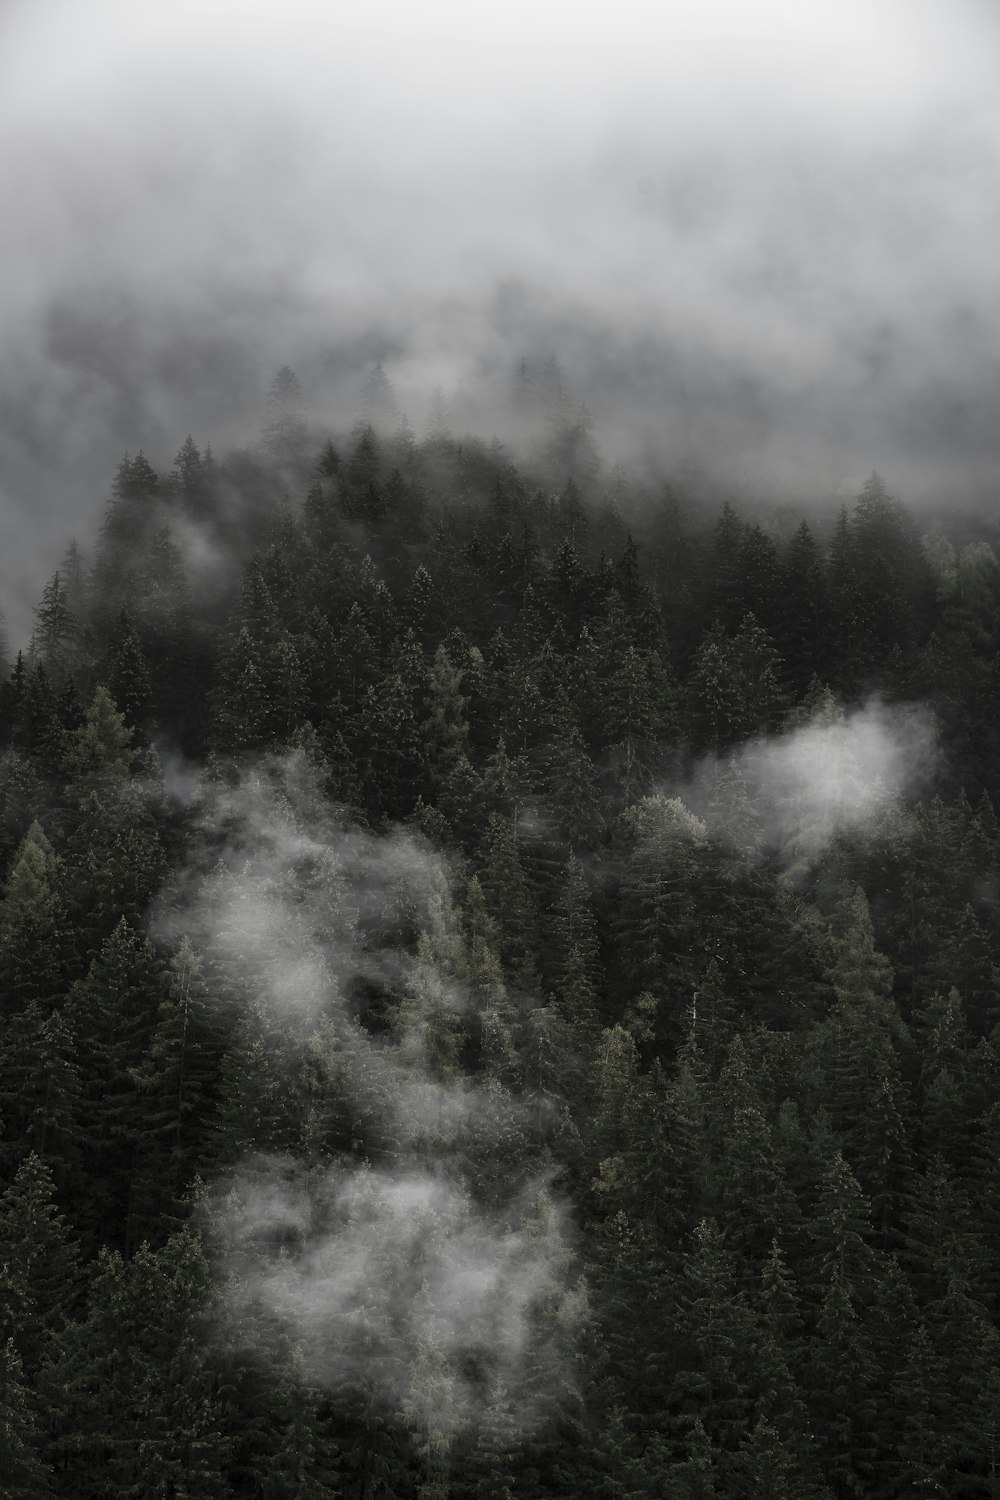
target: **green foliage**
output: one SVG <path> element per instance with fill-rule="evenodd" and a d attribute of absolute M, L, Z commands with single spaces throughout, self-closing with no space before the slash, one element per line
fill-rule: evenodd
<path fill-rule="evenodd" d="M 32 639 L 32 654 L 38 656 L 51 671 L 58 672 L 66 666 L 66 652 L 76 633 L 76 622 L 71 611 L 67 594 L 57 571 L 46 585 L 41 601 L 35 612 L 36 624 Z"/>
<path fill-rule="evenodd" d="M 716 752 L 736 740 L 766 732 L 775 726 L 783 700 L 781 685 L 782 665 L 773 642 L 752 614 L 747 614 L 733 636 L 727 636 L 721 625 L 715 624 L 699 648 L 689 682 L 689 687 L 696 730 L 703 743 Z"/>
<path fill-rule="evenodd" d="M 123 607 L 116 622 L 107 662 L 107 686 L 112 699 L 121 712 L 126 724 L 138 730 L 145 726 L 153 701 L 149 667 L 141 641 L 131 622 L 127 610 Z"/>
<path fill-rule="evenodd" d="M 40 824 L 35 820 L 26 833 L 5 881 L 0 907 L 0 967 L 9 1008 L 43 994 L 50 996 L 58 983 L 54 943 L 60 910 L 58 886 L 60 867 L 51 844 Z"/>
<path fill-rule="evenodd" d="M 4 1493 L 11 1500 L 40 1500 L 53 1494 L 51 1486 L 51 1466 L 44 1460 L 40 1432 L 41 1425 L 30 1399 L 30 1391 L 25 1381 L 22 1363 L 13 1340 L 9 1337 L 0 1346 L 0 1472 L 3 1476 Z"/>
<path fill-rule="evenodd" d="M 205 1304 L 208 1270 L 198 1238 L 187 1230 L 171 1238 L 159 1253 L 142 1244 L 128 1263 L 112 1252 L 102 1252 L 92 1279 L 86 1313 L 65 1335 L 60 1353 L 45 1377 L 44 1389 L 52 1402 L 53 1449 L 64 1489 L 85 1500 L 142 1493 L 164 1499 L 179 1492 L 206 1499 L 227 1494 L 222 1468 L 228 1446 L 220 1432 L 222 1414 L 205 1348 Z"/>
<path fill-rule="evenodd" d="M 120 784 L 131 769 L 133 758 L 131 747 L 132 733 L 107 689 L 98 687 L 82 724 L 70 738 L 66 753 L 67 790 L 72 799 L 80 803 L 89 795 Z"/>
<path fill-rule="evenodd" d="M 23 1159 L 11 1184 L 0 1200 L 0 1265 L 3 1269 L 6 1311 L 0 1337 L 12 1339 L 24 1368 L 32 1376 L 51 1354 L 73 1308 L 78 1288 L 77 1248 L 73 1234 L 56 1205 L 52 1173 L 34 1151 Z"/>

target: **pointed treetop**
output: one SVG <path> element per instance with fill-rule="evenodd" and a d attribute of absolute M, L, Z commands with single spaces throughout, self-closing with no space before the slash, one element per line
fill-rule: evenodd
<path fill-rule="evenodd" d="M 39 605 L 35 611 L 36 623 L 31 642 L 31 653 L 47 660 L 62 650 L 75 635 L 76 625 L 58 569 L 46 585 Z"/>
<path fill-rule="evenodd" d="M 789 731 L 801 729 L 828 729 L 843 725 L 845 721 L 843 709 L 830 688 L 813 673 L 803 699 L 787 715 L 784 722 L 784 728 Z"/>
<path fill-rule="evenodd" d="M 282 411 L 294 411 L 302 405 L 303 398 L 301 386 L 293 370 L 286 364 L 278 370 L 268 390 L 267 397 L 268 408 L 276 408 Z"/>
<path fill-rule="evenodd" d="M 20 846 L 3 888 L 3 897 L 0 901 L 0 940 L 27 923 L 42 921 L 51 914 L 53 906 L 53 891 L 57 873 L 57 860 L 51 845 L 37 819 L 30 826 Z"/>
<path fill-rule="evenodd" d="M 101 684 L 96 690 L 83 724 L 73 733 L 67 758 L 71 779 L 90 787 L 94 779 L 109 776 L 115 779 L 128 775 L 132 761 L 132 730 L 128 728 L 107 688 Z"/>
<path fill-rule="evenodd" d="M 155 495 L 159 486 L 158 477 L 141 449 L 133 459 L 126 453 L 119 467 L 112 485 L 112 493 L 117 500 L 145 498 Z"/>
<path fill-rule="evenodd" d="M 385 371 L 382 361 L 378 360 L 365 382 L 362 399 L 363 416 L 368 423 L 383 429 L 396 429 L 400 422 L 400 412 L 394 389 Z"/>
<path fill-rule="evenodd" d="M 890 497 L 884 480 L 878 470 L 873 470 L 869 478 L 864 481 L 858 499 L 858 507 L 876 507 L 889 501 Z"/>

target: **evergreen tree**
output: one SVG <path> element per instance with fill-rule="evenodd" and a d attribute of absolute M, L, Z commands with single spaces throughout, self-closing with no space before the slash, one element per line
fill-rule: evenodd
<path fill-rule="evenodd" d="M 384 431 L 394 430 L 399 424 L 400 415 L 395 392 L 391 382 L 385 371 L 383 363 L 380 359 L 375 364 L 365 382 L 362 401 L 363 415 L 365 421 Z"/>
<path fill-rule="evenodd" d="M 69 739 L 65 757 L 68 795 L 79 803 L 90 795 L 116 789 L 123 783 L 133 765 L 132 734 L 106 688 L 98 687 L 82 724 Z"/>
<path fill-rule="evenodd" d="M 51 1467 L 44 1459 L 39 1420 L 32 1404 L 30 1392 L 25 1382 L 22 1364 L 13 1340 L 9 1338 L 0 1344 L 0 1471 L 3 1475 L 4 1493 L 12 1500 L 43 1500 L 55 1493 L 51 1487 Z"/>
<path fill-rule="evenodd" d="M 13 1339 L 27 1375 L 35 1376 L 45 1358 L 51 1358 L 78 1296 L 77 1243 L 66 1221 L 56 1206 L 52 1173 L 34 1151 L 23 1159 L 11 1184 L 0 1199 L 0 1263 L 5 1283 L 7 1314 L 0 1336 Z"/>
<path fill-rule="evenodd" d="M 82 1092 L 79 1109 L 79 1129 L 86 1169 L 85 1180 L 72 1192 L 78 1221 L 105 1242 L 116 1241 L 130 1251 L 137 1242 L 137 1170 L 144 1126 L 137 1073 L 139 1061 L 152 1036 L 161 995 L 161 968 L 151 945 L 122 917 L 93 960 L 85 977 L 74 986 L 67 1001 L 66 1020 L 76 1035 Z"/>
<path fill-rule="evenodd" d="M 223 753 L 238 755 L 252 750 L 272 749 L 286 743 L 307 718 L 308 686 L 296 646 L 277 611 L 259 561 L 248 569 L 217 670 L 218 683 L 213 726 L 214 746 Z"/>
<path fill-rule="evenodd" d="M 66 591 L 57 571 L 45 586 L 40 604 L 35 611 L 36 622 L 32 637 L 31 654 L 41 659 L 52 673 L 57 675 L 66 670 L 67 664 L 66 657 L 67 651 L 76 634 L 77 624 L 71 611 Z"/>
<path fill-rule="evenodd" d="M 593 1034 L 599 1014 L 601 973 L 598 932 L 590 892 L 581 862 L 572 856 L 566 866 L 562 885 L 552 909 L 549 926 L 552 937 L 552 950 L 550 973 L 557 1005 L 582 1040 Z"/>
<path fill-rule="evenodd" d="M 87 1500 L 143 1493 L 159 1500 L 181 1493 L 203 1500 L 226 1495 L 222 1466 L 228 1449 L 205 1343 L 208 1270 L 200 1243 L 190 1231 L 174 1235 L 157 1254 L 144 1244 L 127 1263 L 116 1253 L 103 1250 L 92 1280 L 86 1313 L 67 1335 L 46 1380 L 46 1395 L 52 1402 L 53 1447 L 63 1491 Z"/>
<path fill-rule="evenodd" d="M 3 1006 L 7 1013 L 22 1009 L 32 1000 L 51 1002 L 59 987 L 59 954 L 58 935 L 62 909 L 59 889 L 61 873 L 60 864 L 41 825 L 35 820 L 27 831 L 7 876 L 0 901 L 0 977 L 4 991 Z"/>
<path fill-rule="evenodd" d="M 788 685 L 794 693 L 802 693 L 814 677 L 820 677 L 827 670 L 829 658 L 830 608 L 826 571 L 820 549 L 807 523 L 803 521 L 785 549 L 780 584 L 775 590 L 777 609 L 776 638 L 786 666 Z"/>
<path fill-rule="evenodd" d="M 302 417 L 303 394 L 297 377 L 289 366 L 284 365 L 277 372 L 267 392 L 265 411 L 261 426 L 261 444 L 266 457 L 277 465 L 299 473 L 303 468 L 307 457 L 308 429 Z"/>
<path fill-rule="evenodd" d="M 18 1152 L 25 1142 L 51 1165 L 61 1185 L 71 1179 L 78 1165 L 79 1145 L 77 1136 L 81 1091 L 80 1075 L 75 1038 L 60 1008 L 50 1011 L 46 1003 L 34 1000 L 9 1025 L 0 1044 L 0 1117 L 5 1120 L 7 1138 L 0 1151 L 5 1156 Z"/>
<path fill-rule="evenodd" d="M 463 682 L 463 671 L 454 665 L 444 646 L 440 645 L 436 649 L 429 672 L 429 715 L 426 728 L 427 752 L 432 779 L 444 780 L 464 755 L 469 735 L 469 725 L 466 716 L 466 700 L 462 692 Z"/>
<path fill-rule="evenodd" d="M 116 621 L 107 658 L 106 681 L 111 697 L 127 724 L 135 730 L 142 730 L 146 725 L 152 704 L 152 689 L 148 663 L 140 639 L 131 622 L 127 610 L 123 607 Z"/>
<path fill-rule="evenodd" d="M 515 827 L 509 819 L 495 813 L 489 816 L 481 849 L 478 876 L 489 911 L 497 926 L 500 956 L 511 977 L 529 992 L 535 985 L 535 943 L 533 902 L 529 883 L 521 860 Z"/>
<path fill-rule="evenodd" d="M 621 826 L 631 842 L 622 877 L 617 926 L 620 962 L 634 994 L 645 990 L 672 1002 L 671 1011 L 663 1011 L 657 1038 L 676 1037 L 680 1023 L 679 1008 L 685 1005 L 695 986 L 696 966 L 694 939 L 696 928 L 695 898 L 707 843 L 705 826 L 679 802 L 659 795 L 643 799 L 624 815 Z"/>
<path fill-rule="evenodd" d="M 736 1282 L 736 1266 L 713 1219 L 699 1221 L 682 1262 L 676 1319 L 680 1345 L 677 1354 L 674 1401 L 678 1416 L 690 1421 L 698 1417 L 714 1450 L 731 1453 L 748 1437 L 752 1314 Z"/>
<path fill-rule="evenodd" d="M 137 1080 L 145 1098 L 139 1196 L 144 1197 L 147 1222 L 152 1223 L 163 1213 L 176 1210 L 195 1173 L 208 1157 L 214 1088 L 223 1049 L 223 1037 L 211 1011 L 211 1001 L 202 974 L 202 961 L 185 938 L 170 963 L 156 1024 L 140 1065 L 136 1068 Z"/>
<path fill-rule="evenodd" d="M 189 433 L 175 457 L 172 474 L 182 503 L 195 516 L 202 518 L 211 510 L 215 477 L 215 464 L 209 447 L 202 454 Z"/>
<path fill-rule="evenodd" d="M 703 640 L 692 669 L 689 685 L 695 726 L 703 743 L 716 752 L 738 739 L 774 728 L 782 703 L 782 664 L 773 643 L 752 614 L 748 614 L 733 637 L 727 637 L 719 624 L 715 625 Z"/>

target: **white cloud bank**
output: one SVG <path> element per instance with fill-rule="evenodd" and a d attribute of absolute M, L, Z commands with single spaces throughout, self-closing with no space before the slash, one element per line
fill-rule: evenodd
<path fill-rule="evenodd" d="M 422 423 L 434 388 L 476 393 L 482 425 L 503 430 L 502 400 L 517 358 L 556 352 L 592 413 L 609 460 L 647 453 L 673 471 L 691 457 L 729 481 L 824 495 L 845 475 L 880 468 L 903 494 L 963 495 L 996 483 L 1000 327 L 1000 202 L 994 188 L 1000 153 L 997 7 L 974 0 L 770 0 L 621 5 L 392 3 L 331 6 L 320 1 L 10 0 L 0 7 L 0 321 L 0 548 L 15 559 L 0 580 L 6 606 L 34 604 L 55 561 L 24 568 L 28 540 L 60 557 L 68 532 L 90 529 L 123 449 L 143 446 L 156 464 L 168 463 L 188 431 L 219 450 L 252 431 L 267 384 L 284 361 L 315 375 L 329 355 L 353 378 L 383 356 L 411 420 Z M 353 420 L 351 380 L 306 390 L 322 420 Z"/>

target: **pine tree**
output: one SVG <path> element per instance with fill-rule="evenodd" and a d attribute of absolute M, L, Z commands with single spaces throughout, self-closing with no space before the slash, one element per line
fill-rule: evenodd
<path fill-rule="evenodd" d="M 266 456 L 275 464 L 299 473 L 307 461 L 308 429 L 302 417 L 303 394 L 297 377 L 289 366 L 284 365 L 277 372 L 267 393 L 265 411 L 261 426 L 261 445 Z"/>
<path fill-rule="evenodd" d="M 755 1086 L 752 1065 L 741 1036 L 733 1039 L 719 1074 L 715 1106 L 710 1115 L 716 1138 L 716 1163 L 713 1175 L 717 1218 L 728 1245 L 748 1272 L 758 1272 L 778 1235 L 787 1243 L 797 1227 L 798 1207 L 783 1180 L 760 1093 Z"/>
<path fill-rule="evenodd" d="M 218 665 L 218 684 L 213 722 L 213 741 L 220 752 L 237 756 L 253 750 L 273 749 L 286 744 L 307 717 L 309 690 L 299 654 L 289 632 L 282 628 L 266 585 L 258 573 L 250 573 L 245 583 L 242 598 L 227 643 Z"/>
<path fill-rule="evenodd" d="M 22 1363 L 12 1338 L 0 1342 L 0 1472 L 3 1476 L 4 1494 L 11 1500 L 43 1500 L 54 1493 L 51 1484 L 51 1467 L 45 1460 L 39 1423 L 24 1376 Z"/>
<path fill-rule="evenodd" d="M 835 1272 L 824 1290 L 817 1316 L 813 1356 L 807 1373 L 811 1390 L 810 1407 L 817 1434 L 821 1469 L 838 1496 L 869 1493 L 877 1452 L 875 1429 L 877 1368 L 864 1322 L 852 1295 L 840 1273 Z"/>
<path fill-rule="evenodd" d="M 958 1279 L 966 1287 L 985 1292 L 989 1282 L 989 1257 L 968 1192 L 946 1160 L 939 1154 L 929 1159 L 925 1170 L 914 1180 L 904 1217 L 906 1228 L 902 1256 L 910 1274 L 911 1286 L 923 1303 L 944 1297 L 949 1286 Z"/>
<path fill-rule="evenodd" d="M 938 1408 L 942 1375 L 934 1346 L 922 1322 L 914 1331 L 903 1363 L 894 1376 L 892 1394 L 899 1413 L 896 1449 L 900 1484 L 918 1495 L 950 1495 L 946 1433 L 942 1429 L 942 1414 Z"/>
<path fill-rule="evenodd" d="M 699 1418 L 714 1448 L 731 1452 L 748 1434 L 752 1317 L 744 1295 L 737 1287 L 734 1257 L 726 1250 L 721 1232 L 712 1219 L 699 1221 L 681 1265 L 677 1315 L 678 1344 L 673 1402 L 679 1418 Z"/>
<path fill-rule="evenodd" d="M 423 654 L 410 630 L 402 642 L 397 643 L 384 676 L 366 691 L 352 729 L 357 760 L 366 766 L 367 809 L 374 819 L 383 816 L 404 817 L 411 812 L 417 795 L 430 790 L 426 770 L 426 747 L 420 727 L 426 721 L 428 677 Z"/>
<path fill-rule="evenodd" d="M 158 829 L 157 767 L 148 762 L 138 775 L 119 779 L 108 778 L 104 785 L 91 791 L 66 816 L 72 827 L 66 843 L 64 890 L 73 939 L 72 962 L 74 976 L 83 970 L 122 916 L 134 925 L 143 920 L 164 872 L 164 847 Z"/>
<path fill-rule="evenodd" d="M 752 614 L 747 614 L 734 636 L 728 637 L 717 623 L 703 640 L 694 663 L 688 684 L 695 727 L 702 741 L 716 753 L 736 740 L 773 729 L 783 704 L 781 681 L 783 673 L 781 660 L 771 639 Z"/>
<path fill-rule="evenodd" d="M 590 890 L 580 861 L 574 856 L 566 864 L 562 884 L 551 911 L 549 925 L 552 941 L 552 958 L 549 970 L 557 1006 L 583 1040 L 594 1035 L 599 1016 L 601 973 L 598 933 Z"/>
<path fill-rule="evenodd" d="M 213 486 L 215 478 L 215 465 L 209 447 L 202 454 L 189 433 L 176 456 L 173 465 L 173 478 L 183 504 L 193 515 L 203 518 L 210 510 L 213 497 Z"/>
<path fill-rule="evenodd" d="M 494 813 L 489 816 L 480 852 L 478 876 L 490 913 L 497 925 L 500 955 L 506 969 L 515 982 L 530 992 L 536 984 L 535 923 L 531 889 L 521 860 L 515 828 L 509 818 Z"/>
<path fill-rule="evenodd" d="M 535 770 L 535 787 L 543 805 L 550 809 L 563 843 L 577 849 L 592 848 L 599 838 L 601 824 L 595 810 L 598 775 L 586 748 L 583 736 L 568 701 L 560 700 L 545 717 L 544 739 L 531 757 Z"/>
<path fill-rule="evenodd" d="M 201 959 L 185 937 L 170 963 L 156 1024 L 136 1075 L 143 1098 L 143 1139 L 136 1197 L 145 1198 L 144 1215 L 148 1224 L 173 1211 L 207 1155 L 215 1084 L 223 1050 L 221 1029 L 211 1010 L 212 1002 L 203 978 Z"/>
<path fill-rule="evenodd" d="M 780 584 L 775 590 L 777 609 L 777 642 L 787 668 L 787 684 L 794 693 L 802 693 L 814 677 L 820 677 L 827 669 L 831 621 L 826 572 L 819 547 L 807 523 L 803 521 L 785 549 Z"/>
<path fill-rule="evenodd" d="M 369 421 L 357 430 L 355 440 L 345 465 L 341 493 L 341 504 L 346 519 L 376 526 L 384 519 L 386 508 L 381 444 L 374 427 Z"/>
<path fill-rule="evenodd" d="M 0 1337 L 12 1337 L 28 1376 L 36 1374 L 46 1356 L 50 1358 L 78 1297 L 78 1252 L 74 1235 L 56 1205 L 53 1177 L 45 1163 L 33 1152 L 23 1159 L 11 1184 L 0 1199 L 0 1263 L 17 1322 L 0 1330 Z"/>
<path fill-rule="evenodd" d="M 22 1009 L 32 1000 L 51 1001 L 59 986 L 58 960 L 59 956 L 58 933 L 63 910 L 60 894 L 61 866 L 40 823 L 34 821 L 26 833 L 7 876 L 0 901 L 0 976 L 4 990 L 3 1007 L 6 1012 Z"/>
<path fill-rule="evenodd" d="M 277 1028 L 259 1001 L 247 1006 L 238 1019 L 231 1041 L 221 1064 L 218 1080 L 217 1137 L 214 1154 L 224 1166 L 233 1163 L 250 1150 L 279 1151 L 290 1148 L 295 1139 L 294 1106 L 281 1071 L 287 1052 Z"/>
<path fill-rule="evenodd" d="M 26 1009 L 11 1020 L 0 1042 L 0 1116 L 5 1122 L 7 1139 L 0 1148 L 0 1157 L 19 1153 L 25 1142 L 51 1165 L 60 1186 L 70 1179 L 77 1167 L 79 1155 L 78 1129 L 81 1086 L 75 1039 L 60 1009 L 49 1012 L 47 1004 L 33 1000 Z"/>
<path fill-rule="evenodd" d="M 470 1458 L 471 1500 L 517 1500 L 519 1434 L 511 1413 L 507 1389 L 502 1376 L 495 1376 L 490 1384 L 488 1399 L 478 1424 L 475 1443 Z"/>
<path fill-rule="evenodd" d="M 671 996 L 674 1007 L 695 988 L 696 967 L 694 949 L 696 925 L 695 899 L 707 844 L 705 826 L 678 801 L 658 795 L 643 799 L 623 816 L 622 829 L 633 840 L 623 871 L 617 927 L 620 962 L 634 993 L 647 990 L 655 996 Z M 676 1011 L 661 1016 L 666 1034 L 676 1034 L 680 1019 Z"/>
<path fill-rule="evenodd" d="M 93 1277 L 86 1314 L 67 1335 L 44 1384 L 52 1406 L 53 1446 L 61 1479 L 80 1500 L 105 1500 L 140 1493 L 159 1500 L 183 1493 L 199 1500 L 212 1500 L 227 1493 L 221 1470 L 228 1446 L 221 1429 L 222 1414 L 206 1352 L 208 1269 L 199 1240 L 188 1230 L 173 1236 L 156 1254 L 143 1244 L 128 1263 L 115 1253 L 103 1250 Z"/>
<path fill-rule="evenodd" d="M 141 1059 L 153 1033 L 161 996 L 162 970 L 151 944 L 122 918 L 96 954 L 84 979 L 75 985 L 66 1004 L 66 1019 L 76 1036 L 83 1093 L 78 1120 L 87 1175 L 73 1193 L 78 1220 L 105 1242 L 116 1240 L 130 1250 L 138 1240 L 134 1194 L 144 1124 L 138 1078 Z"/>
<path fill-rule="evenodd" d="M 628 645 L 615 665 L 602 707 L 608 754 L 619 805 L 628 806 L 648 791 L 654 779 L 671 765 L 672 741 L 676 738 L 671 683 L 661 657 Z"/>
<path fill-rule="evenodd" d="M 38 776 L 23 752 L 9 745 L 0 751 L 0 859 L 7 870 L 16 849 L 34 819 L 35 811 L 41 807 L 44 801 Z M 4 726 L 4 708 L 0 701 L 0 726 Z M 6 728 L 13 728 L 8 719 Z M 4 737 L 0 727 L 0 741 Z"/>
<path fill-rule="evenodd" d="M 830 974 L 837 1000 L 823 1028 L 814 1033 L 826 1073 L 826 1100 L 836 1126 L 844 1132 L 847 1153 L 865 1192 L 869 1195 L 880 1230 L 885 1234 L 897 1210 L 909 1163 L 908 1131 L 909 1105 L 897 1049 L 902 1047 L 907 1035 L 891 993 L 892 975 L 887 959 L 876 949 L 868 903 L 859 887 L 843 896 L 836 913 L 834 955 Z"/>
<path fill-rule="evenodd" d="M 76 634 L 77 623 L 70 609 L 67 595 L 57 571 L 45 586 L 41 602 L 35 611 L 36 622 L 31 641 L 31 654 L 40 658 L 51 672 L 58 675 L 67 669 L 67 651 Z"/>
<path fill-rule="evenodd" d="M 140 640 L 123 605 L 116 621 L 106 661 L 106 684 L 112 699 L 129 727 L 140 732 L 145 728 L 152 705 L 153 696 L 148 662 Z"/>
<path fill-rule="evenodd" d="M 462 692 L 464 674 L 453 663 L 444 645 L 436 648 L 429 672 L 428 687 L 429 712 L 425 731 L 428 747 L 427 752 L 431 779 L 438 783 L 445 781 L 460 759 L 465 757 L 470 728 L 466 715 L 466 700 Z"/>
<path fill-rule="evenodd" d="M 364 420 L 374 427 L 387 432 L 396 428 L 400 421 L 399 409 L 394 389 L 380 359 L 375 364 L 366 380 L 363 393 L 362 406 Z"/>
<path fill-rule="evenodd" d="M 96 690 L 83 724 L 70 737 L 66 753 L 67 792 L 69 797 L 79 803 L 92 793 L 98 793 L 121 786 L 133 765 L 132 734 L 106 688 L 99 686 Z"/>
<path fill-rule="evenodd" d="M 159 486 L 159 479 L 140 448 L 133 459 L 126 453 L 117 471 L 112 486 L 112 493 L 117 501 L 148 500 L 157 493 Z"/>

